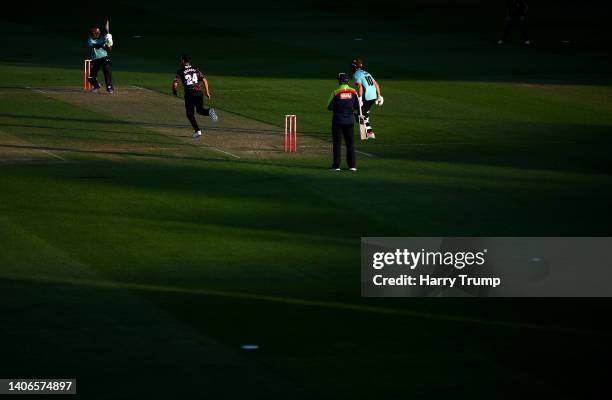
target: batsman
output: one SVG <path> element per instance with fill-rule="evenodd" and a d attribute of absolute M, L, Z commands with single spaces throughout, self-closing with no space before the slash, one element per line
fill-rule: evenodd
<path fill-rule="evenodd" d="M 364 126 L 366 135 L 361 137 L 362 140 L 366 139 L 375 139 L 375 134 L 370 123 L 370 110 L 374 104 L 382 107 L 384 100 L 381 94 L 381 90 L 380 86 L 370 73 L 369 73 L 363 69 L 363 62 L 361 58 L 357 57 L 352 60 L 351 67 L 354 72 L 353 79 L 356 85 L 359 98 L 360 106 L 359 121 L 361 131 Z"/>
<path fill-rule="evenodd" d="M 100 88 L 99 83 L 97 79 L 98 71 L 102 68 L 104 75 L 106 85 L 106 89 L 109 94 L 113 93 L 111 62 L 110 53 L 112 52 L 113 42 L 112 36 L 109 32 L 109 23 L 107 20 L 106 25 L 106 35 L 101 38 L 101 31 L 99 25 L 91 28 L 88 40 L 88 44 L 90 48 L 91 69 L 88 79 L 92 87 L 92 92 L 97 93 Z"/>

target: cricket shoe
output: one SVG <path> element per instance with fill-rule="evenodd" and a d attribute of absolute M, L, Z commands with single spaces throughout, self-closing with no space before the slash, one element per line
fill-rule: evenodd
<path fill-rule="evenodd" d="M 357 170 L 357 168 L 353 167 L 348 169 L 351 171 L 356 172 Z"/>
<path fill-rule="evenodd" d="M 329 168 L 329 171 L 335 172 L 337 171 L 341 171 L 341 169 L 336 167 L 333 167 Z"/>
<path fill-rule="evenodd" d="M 195 131 L 192 136 L 194 138 L 198 138 L 202 136 L 202 134 L 201 130 L 197 130 L 199 131 Z"/>
<path fill-rule="evenodd" d="M 218 120 L 218 116 L 214 109 L 215 108 L 210 108 L 209 111 L 209 115 L 211 119 L 213 122 L 217 122 Z"/>
<path fill-rule="evenodd" d="M 368 140 L 371 139 L 375 139 L 376 137 L 374 132 L 368 132 L 366 136 L 366 137 Z"/>
<path fill-rule="evenodd" d="M 98 93 L 99 88 L 97 88 L 95 87 L 91 89 L 91 92 L 94 93 Z"/>
<path fill-rule="evenodd" d="M 110 87 L 107 87 L 106 91 L 108 91 L 106 92 L 110 94 L 114 93 L 113 87 L 112 86 L 108 86 Z"/>

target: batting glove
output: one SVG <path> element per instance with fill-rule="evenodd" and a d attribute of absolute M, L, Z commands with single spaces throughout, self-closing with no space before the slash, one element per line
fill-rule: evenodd
<path fill-rule="evenodd" d="M 381 96 L 379 96 L 376 101 L 375 104 L 379 106 L 382 106 L 384 102 L 384 98 Z"/>
<path fill-rule="evenodd" d="M 105 37 L 106 46 L 108 47 L 112 47 L 113 45 L 113 39 L 111 34 L 109 32 Z"/>

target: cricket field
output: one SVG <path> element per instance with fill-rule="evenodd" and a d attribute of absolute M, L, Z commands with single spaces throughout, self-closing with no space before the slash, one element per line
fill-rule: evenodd
<path fill-rule="evenodd" d="M 531 14 L 532 46 L 520 46 L 517 31 L 505 46 L 495 44 L 504 22 L 504 2 L 432 0 L 335 3 L 325 1 L 200 3 L 150 2 L 42 2 L 0 17 L 0 282 L 0 378 L 76 378 L 79 399 L 270 399 L 595 398 L 608 380 L 612 302 L 600 299 L 369 299 L 360 297 L 360 237 L 374 236 L 612 236 L 612 170 L 612 37 L 599 2 L 586 1 L 580 11 L 568 1 L 533 2 Z M 330 115 L 325 106 L 339 72 L 350 72 L 350 59 L 363 56 L 367 70 L 380 82 L 386 103 L 373 109 L 371 120 L 378 139 L 357 143 L 358 172 L 327 172 L 331 162 Z M 208 78 L 219 123 L 197 116 L 205 135 L 195 141 L 181 101 L 170 93 L 180 54 L 189 53 Z M 91 94 L 81 88 L 89 27 L 109 19 L 114 39 L 113 66 L 115 94 Z M 298 115 L 298 153 L 283 154 L 283 115 Z M 372 6 L 371 14 L 356 12 Z"/>

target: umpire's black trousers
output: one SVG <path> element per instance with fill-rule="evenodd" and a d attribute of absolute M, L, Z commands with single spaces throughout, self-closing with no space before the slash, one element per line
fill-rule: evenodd
<path fill-rule="evenodd" d="M 354 124 L 340 124 L 332 123 L 333 154 L 333 161 L 332 168 L 340 168 L 342 139 L 343 137 L 348 151 L 346 153 L 348 168 L 356 168 L 356 161 L 354 145 Z"/>

